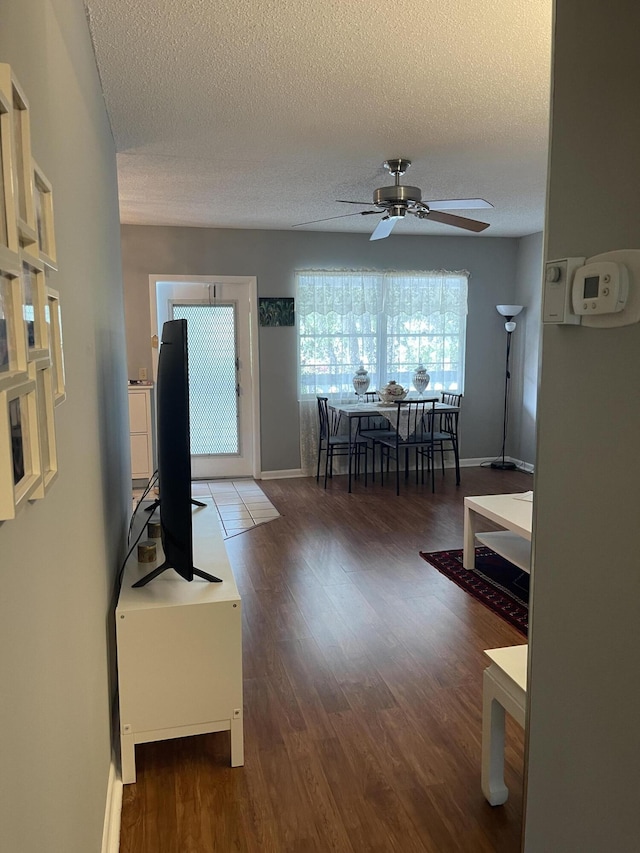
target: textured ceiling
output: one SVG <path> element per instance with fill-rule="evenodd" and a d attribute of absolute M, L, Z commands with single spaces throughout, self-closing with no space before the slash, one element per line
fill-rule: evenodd
<path fill-rule="evenodd" d="M 289 230 L 296 223 L 353 212 L 356 208 L 336 203 L 336 198 L 370 202 L 374 188 L 394 182 L 381 165 L 387 158 L 406 157 L 414 164 L 401 181 L 421 188 L 424 199 L 482 197 L 493 203 L 495 210 L 458 213 L 491 223 L 486 236 L 521 236 L 543 228 L 548 128 L 551 18 L 552 0 L 228 0 L 86 0 L 92 37 L 118 153 L 121 218 L 124 223 Z M 468 232 L 406 216 L 393 234 L 462 235 Z M 379 217 L 352 216 L 298 229 L 371 232 Z"/>

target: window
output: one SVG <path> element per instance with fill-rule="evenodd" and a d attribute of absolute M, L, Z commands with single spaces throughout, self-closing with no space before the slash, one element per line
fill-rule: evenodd
<path fill-rule="evenodd" d="M 409 387 L 417 364 L 423 364 L 430 375 L 430 389 L 463 391 L 468 272 L 364 272 L 311 270 L 296 272 L 298 297 L 300 394 L 302 400 L 320 394 L 353 395 L 352 376 L 362 361 L 371 376 L 371 389 L 381 387 L 391 379 Z"/>

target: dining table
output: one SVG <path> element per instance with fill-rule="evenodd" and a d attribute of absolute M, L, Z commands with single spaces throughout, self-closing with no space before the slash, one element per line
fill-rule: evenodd
<path fill-rule="evenodd" d="M 391 427 L 395 429 L 397 421 L 397 403 L 369 402 L 343 403 L 329 401 L 328 405 L 348 420 L 348 493 L 352 492 L 352 442 L 358 426 L 354 427 L 353 422 L 359 423 L 362 418 L 382 417 L 388 420 Z M 425 402 L 436 402 L 435 409 L 436 413 L 451 412 L 459 412 L 459 407 L 446 404 L 440 402 L 441 396 L 439 392 L 433 392 L 420 395 L 409 394 L 404 401 Z"/>

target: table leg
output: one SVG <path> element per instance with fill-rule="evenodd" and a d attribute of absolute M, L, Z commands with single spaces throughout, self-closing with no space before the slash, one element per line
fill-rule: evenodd
<path fill-rule="evenodd" d="M 463 554 L 463 567 L 472 571 L 475 567 L 475 538 L 477 517 L 477 513 L 465 505 L 464 510 Z"/>
<path fill-rule="evenodd" d="M 495 806 L 504 804 L 508 797 L 508 790 L 504 782 L 505 709 L 495 697 L 496 685 L 489 668 L 484 671 L 483 678 L 482 751 L 481 778 L 481 788 L 484 795 L 490 805 Z"/>
<path fill-rule="evenodd" d="M 350 416 L 348 419 L 348 492 L 351 493 L 352 489 L 352 420 Z"/>

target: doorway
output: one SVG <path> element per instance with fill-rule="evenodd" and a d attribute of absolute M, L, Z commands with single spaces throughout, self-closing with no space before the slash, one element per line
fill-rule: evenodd
<path fill-rule="evenodd" d="M 204 276 L 150 276 L 150 300 L 153 349 L 152 353 L 154 380 L 157 376 L 157 362 L 162 326 L 166 320 L 184 318 L 188 327 L 192 479 L 209 479 L 259 476 L 260 466 L 257 330 L 257 283 L 255 277 Z"/>

